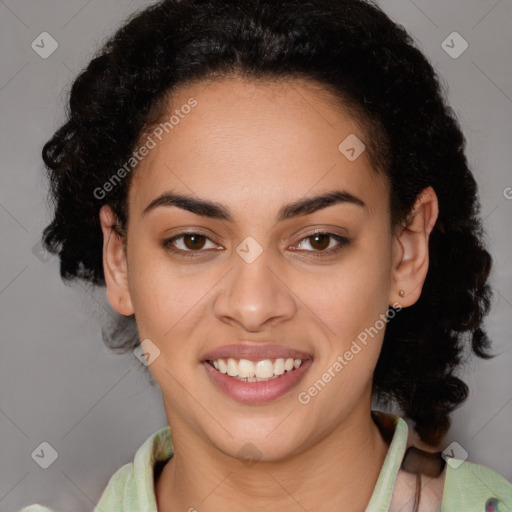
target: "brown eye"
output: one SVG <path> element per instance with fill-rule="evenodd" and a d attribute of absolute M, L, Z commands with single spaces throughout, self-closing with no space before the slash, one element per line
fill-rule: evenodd
<path fill-rule="evenodd" d="M 206 238 L 204 235 L 192 234 L 183 235 L 184 244 L 187 249 L 194 250 L 202 249 L 205 244 Z"/>
<path fill-rule="evenodd" d="M 351 241 L 348 238 L 328 232 L 317 232 L 305 237 L 299 241 L 296 247 L 303 252 L 310 253 L 309 256 L 314 257 L 326 257 L 331 256 L 340 251 Z M 304 249 L 304 244 L 309 244 L 313 249 Z"/>
<path fill-rule="evenodd" d="M 166 250 L 184 256 L 199 256 L 204 253 L 211 252 L 205 249 L 218 248 L 209 237 L 200 233 L 192 232 L 184 232 L 162 242 L 162 247 Z M 211 243 L 211 247 L 205 247 L 207 243 Z"/>
<path fill-rule="evenodd" d="M 331 238 L 328 234 L 318 233 L 320 234 L 315 234 L 308 237 L 311 241 L 312 239 L 311 246 L 314 248 L 318 250 L 324 250 L 329 246 L 330 238 Z"/>

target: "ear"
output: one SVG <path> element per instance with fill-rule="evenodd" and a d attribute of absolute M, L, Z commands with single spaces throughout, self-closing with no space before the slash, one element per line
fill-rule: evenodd
<path fill-rule="evenodd" d="M 113 211 L 108 205 L 104 205 L 100 210 L 100 219 L 103 236 L 103 265 L 108 299 L 114 310 L 123 315 L 128 316 L 134 312 L 128 286 L 126 254 L 123 239 L 116 230 L 117 219 Z"/>
<path fill-rule="evenodd" d="M 414 304 L 420 296 L 427 273 L 429 264 L 429 236 L 434 226 L 438 216 L 438 202 L 437 197 L 432 187 L 426 187 L 418 196 L 406 223 L 396 234 L 393 243 L 393 283 L 389 299 L 389 304 L 399 303 L 403 308 Z M 399 290 L 403 290 L 403 296 L 399 295 Z"/>

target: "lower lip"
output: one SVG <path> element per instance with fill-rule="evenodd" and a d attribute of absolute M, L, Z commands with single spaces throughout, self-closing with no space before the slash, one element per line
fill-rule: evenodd
<path fill-rule="evenodd" d="M 291 371 L 286 372 L 277 378 L 269 381 L 251 382 L 240 381 L 225 374 L 217 370 L 207 362 L 202 362 L 207 373 L 217 388 L 233 399 L 240 402 L 250 404 L 257 404 L 268 403 L 273 401 L 287 393 L 300 382 L 305 374 L 312 364 L 312 359 L 308 359 L 303 361 L 300 367 Z"/>

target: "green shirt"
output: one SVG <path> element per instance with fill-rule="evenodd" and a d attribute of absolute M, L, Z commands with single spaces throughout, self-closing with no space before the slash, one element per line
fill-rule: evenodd
<path fill-rule="evenodd" d="M 169 459 L 173 453 L 173 446 L 169 425 L 150 436 L 137 451 L 133 461 L 119 468 L 110 479 L 96 507 L 93 512 L 157 512 L 154 485 L 154 467 L 157 462 Z M 451 458 L 447 466 L 441 508 L 441 512 L 512 512 L 512 484 L 499 474 L 484 466 Z M 408 425 L 401 417 L 382 413 L 389 416 L 395 427 L 389 448 L 371 497 L 365 512 L 388 512 L 396 478 L 406 450 L 408 435 Z M 36 504 L 24 508 L 19 512 L 52 512 L 49 508 Z"/>

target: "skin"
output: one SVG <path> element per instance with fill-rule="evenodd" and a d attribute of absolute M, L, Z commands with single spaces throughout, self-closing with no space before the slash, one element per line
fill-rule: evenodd
<path fill-rule="evenodd" d="M 230 77 L 212 82 L 189 85 L 175 91 L 169 105 L 169 114 L 193 97 L 199 104 L 146 156 L 137 169 L 129 189 L 129 219 L 125 241 L 113 231 L 115 216 L 107 205 L 100 212 L 104 241 L 103 258 L 108 298 L 113 308 L 123 316 L 135 313 L 140 339 L 151 339 L 161 353 L 148 368 L 159 385 L 174 444 L 174 455 L 164 468 L 155 488 L 159 512 L 195 509 L 199 511 L 365 510 L 389 447 L 371 416 L 371 385 L 384 334 L 384 328 L 306 405 L 299 403 L 297 393 L 308 389 L 349 347 L 358 334 L 374 324 L 394 302 L 405 308 L 417 302 L 428 270 L 428 239 L 438 215 L 438 201 L 432 188 L 425 189 L 417 199 L 408 225 L 391 232 L 388 181 L 372 168 L 366 151 L 350 162 L 337 148 L 350 133 L 364 141 L 366 137 L 359 124 L 313 83 L 293 79 L 283 83 L 248 83 L 240 78 Z M 272 342 L 312 353 L 314 363 L 297 388 L 269 404 L 251 405 L 238 403 L 213 387 L 199 359 L 208 350 L 242 340 L 255 344 Z M 223 204 L 232 214 L 233 222 L 204 217 L 174 206 L 162 206 L 143 215 L 144 208 L 164 191 L 172 191 Z M 307 215 L 276 222 L 277 211 L 286 203 L 339 189 L 360 198 L 367 206 L 341 202 Z M 193 227 L 210 238 L 194 242 L 186 237 L 174 242 L 175 248 L 203 253 L 193 259 L 166 251 L 161 242 Z M 248 264 L 235 250 L 248 235 L 261 245 L 262 255 Z M 318 240 L 311 236 L 316 228 L 350 239 L 335 255 L 321 255 L 327 248 L 340 246 L 336 239 Z M 245 465 L 237 452 L 249 442 L 256 446 L 262 457 L 252 466 Z"/>

